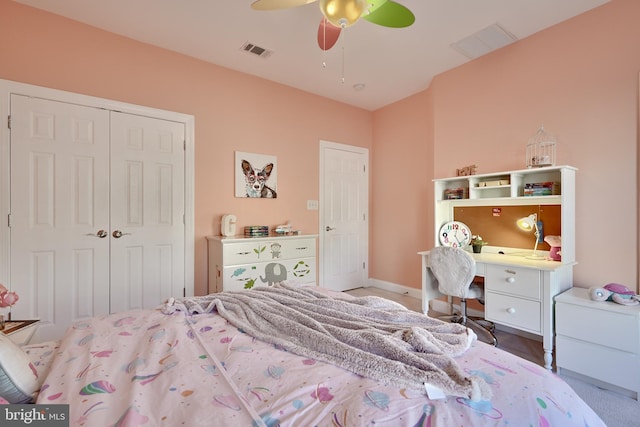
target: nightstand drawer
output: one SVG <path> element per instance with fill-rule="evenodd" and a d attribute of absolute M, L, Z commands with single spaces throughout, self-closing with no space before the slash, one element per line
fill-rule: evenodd
<path fill-rule="evenodd" d="M 5 328 L 1 332 L 18 345 L 22 346 L 28 344 L 36 331 L 40 320 L 15 320 L 5 322 Z"/>
<path fill-rule="evenodd" d="M 556 338 L 557 345 L 556 356 L 556 363 L 557 367 L 570 370 L 577 373 L 627 389 L 636 391 L 640 390 L 640 360 L 637 354 L 619 351 L 606 347 L 573 339 L 559 334 Z"/>
<path fill-rule="evenodd" d="M 486 265 L 485 290 L 511 294 L 515 296 L 530 298 L 538 300 L 541 298 L 540 274 L 539 270 L 500 265 Z"/>
<path fill-rule="evenodd" d="M 610 310 L 607 308 L 615 308 L 614 303 L 606 302 L 595 303 L 602 308 L 593 308 L 560 302 L 556 302 L 556 335 L 563 335 L 619 350 L 635 353 L 640 353 L 640 337 L 638 333 L 638 316 Z"/>
<path fill-rule="evenodd" d="M 535 333 L 541 333 L 541 302 L 522 299 L 505 295 L 489 292 L 485 299 L 485 316 L 487 320 Z"/>

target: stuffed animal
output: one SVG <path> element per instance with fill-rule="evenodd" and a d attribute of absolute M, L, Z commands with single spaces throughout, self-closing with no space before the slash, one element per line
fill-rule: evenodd
<path fill-rule="evenodd" d="M 601 288 L 592 287 L 589 291 L 590 298 L 595 301 L 611 301 L 623 305 L 629 305 L 631 306 L 640 304 L 640 295 L 637 295 L 625 286 L 617 283 L 610 283 Z"/>

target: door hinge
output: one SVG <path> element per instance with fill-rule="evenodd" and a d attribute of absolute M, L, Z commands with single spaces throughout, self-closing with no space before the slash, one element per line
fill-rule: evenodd
<path fill-rule="evenodd" d="M 363 270 L 367 269 L 366 268 L 366 262 L 363 261 L 362 266 Z"/>
<path fill-rule="evenodd" d="M 11 222 L 11 214 L 6 215 L 8 216 L 8 220 L 7 224 L 10 229 L 12 225 Z"/>
<path fill-rule="evenodd" d="M 363 173 L 366 173 L 366 165 L 363 164 Z"/>
<path fill-rule="evenodd" d="M 186 297 L 186 288 L 183 288 L 183 297 Z"/>
<path fill-rule="evenodd" d="M 8 128 L 9 129 L 11 129 L 11 117 L 9 114 L 7 122 Z"/>
<path fill-rule="evenodd" d="M 183 151 L 186 151 L 186 140 L 184 140 L 183 143 Z"/>

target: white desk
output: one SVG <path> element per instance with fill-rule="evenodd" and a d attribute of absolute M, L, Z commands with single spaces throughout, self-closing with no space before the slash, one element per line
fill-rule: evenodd
<path fill-rule="evenodd" d="M 506 254 L 486 252 L 472 255 L 476 261 L 476 275 L 484 277 L 485 297 L 485 318 L 495 323 L 542 336 L 544 353 L 545 368 L 551 370 L 554 344 L 554 297 L 572 286 L 573 264 L 541 260 L 532 260 L 525 258 L 526 252 Z M 418 252 L 422 257 L 422 308 L 424 313 L 428 312 L 430 300 L 442 296 L 438 289 L 437 281 L 429 269 L 429 251 Z"/>

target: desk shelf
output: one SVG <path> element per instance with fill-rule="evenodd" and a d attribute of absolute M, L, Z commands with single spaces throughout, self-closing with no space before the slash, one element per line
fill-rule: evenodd
<path fill-rule="evenodd" d="M 577 169 L 571 166 L 551 166 L 545 167 L 449 178 L 434 179 L 434 203 L 435 213 L 434 230 L 435 246 L 439 245 L 438 239 L 440 227 L 447 222 L 454 220 L 454 208 L 461 207 L 490 206 L 494 207 L 540 205 L 554 205 L 560 207 L 560 220 L 562 240 L 562 263 L 575 264 L 575 176 Z M 541 182 L 559 182 L 560 194 L 536 196 L 524 196 L 524 189 L 527 184 Z M 453 188 L 463 188 L 469 198 L 449 200 L 445 198 L 445 190 Z M 483 187 L 479 185 L 483 182 L 500 180 L 510 182 L 506 184 Z"/>

